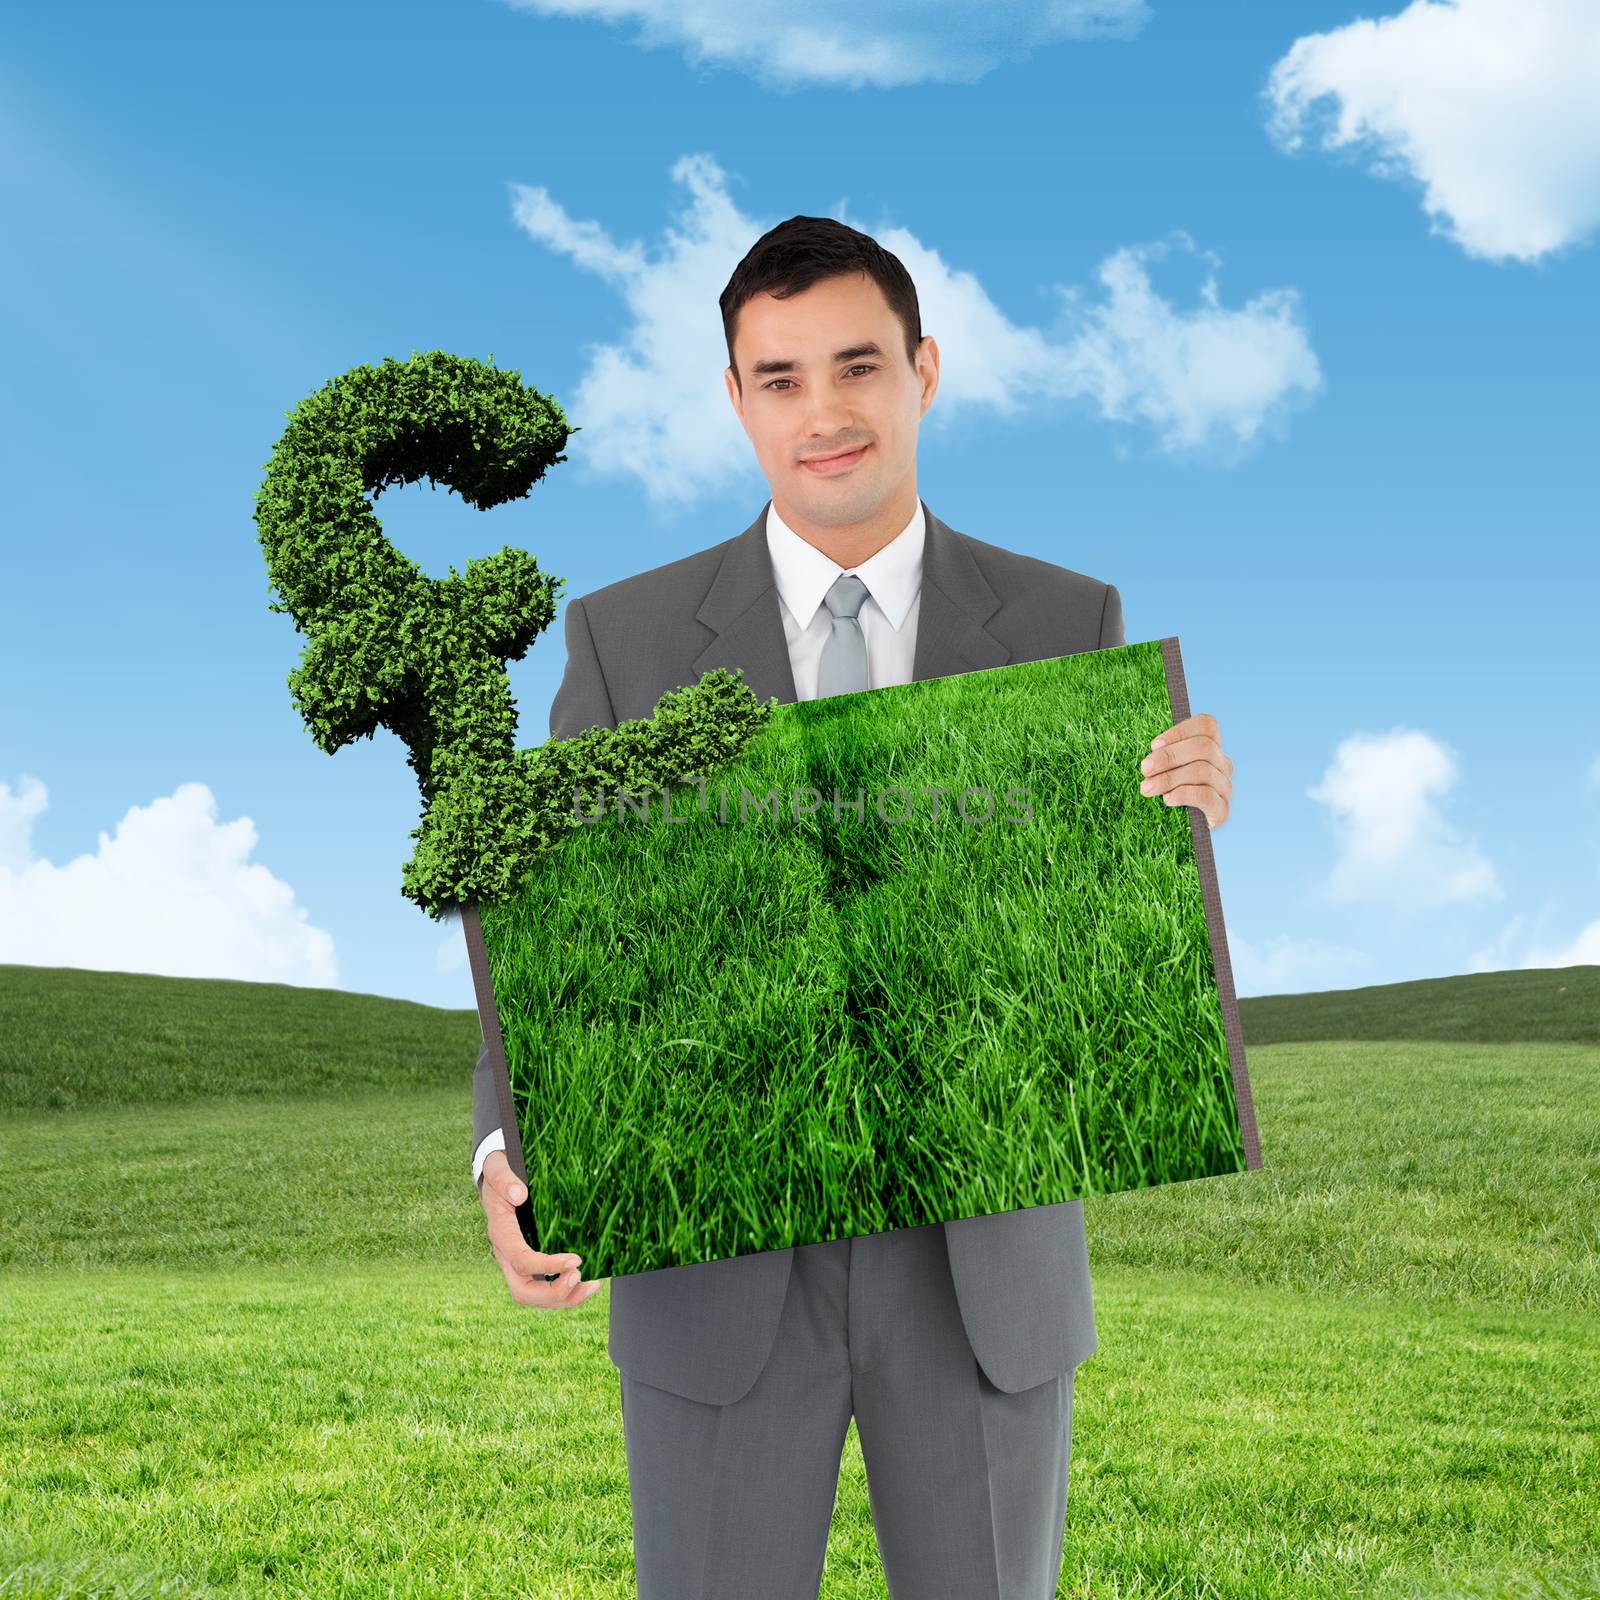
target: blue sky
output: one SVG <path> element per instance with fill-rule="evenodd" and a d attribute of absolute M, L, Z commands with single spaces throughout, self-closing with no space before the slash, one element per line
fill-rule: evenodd
<path fill-rule="evenodd" d="M 1119 585 L 1129 641 L 1179 636 L 1194 709 L 1213 712 L 1236 768 L 1232 816 L 1212 837 L 1239 993 L 1315 990 L 1504 967 L 1600 962 L 1600 728 L 1594 716 L 1600 246 L 1600 12 L 1579 0 L 1422 0 L 1364 21 L 1351 4 L 809 5 L 705 0 L 689 32 L 664 0 L 466 5 L 29 7 L 11 17 L 0 73 L 0 200 L 4 200 L 0 692 L 0 960 L 334 986 L 451 1007 L 474 1005 L 460 928 L 431 921 L 399 893 L 420 802 L 403 746 L 386 731 L 330 757 L 314 747 L 284 684 L 305 640 L 269 600 L 251 506 L 288 409 L 349 367 L 439 347 L 517 370 L 580 425 L 563 463 L 523 501 L 482 514 L 423 484 L 381 496 L 384 532 L 433 575 L 511 543 L 566 579 L 565 600 L 741 532 L 768 492 L 725 394 L 718 292 L 755 237 L 790 214 L 834 215 L 874 235 L 906 263 L 941 355 L 941 389 L 921 429 L 917 490 L 950 526 Z M 510 671 L 524 746 L 542 742 L 564 662 L 561 616 Z"/>

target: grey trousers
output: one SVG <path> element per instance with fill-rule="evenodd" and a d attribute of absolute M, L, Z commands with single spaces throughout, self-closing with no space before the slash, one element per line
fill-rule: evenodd
<path fill-rule="evenodd" d="M 748 1394 L 725 1406 L 696 1401 L 619 1373 L 639 1600 L 818 1600 L 843 1445 L 852 1413 L 856 1420 L 876 1537 L 892 1600 L 1054 1600 L 1061 1561 L 1070 1449 L 1073 1370 L 1017 1394 L 998 1390 L 981 1370 L 964 1331 L 940 1224 L 797 1247 L 772 1354 Z"/>

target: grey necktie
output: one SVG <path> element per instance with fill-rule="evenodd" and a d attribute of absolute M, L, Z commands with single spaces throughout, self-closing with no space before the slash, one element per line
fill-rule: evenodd
<path fill-rule="evenodd" d="M 832 630 L 822 649 L 819 669 L 818 698 L 867 689 L 868 684 L 866 644 L 858 614 L 869 592 L 860 578 L 852 573 L 841 573 L 824 597 L 824 603 L 832 615 Z"/>

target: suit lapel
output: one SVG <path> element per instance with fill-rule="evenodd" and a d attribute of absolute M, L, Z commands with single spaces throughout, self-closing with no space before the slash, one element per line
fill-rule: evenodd
<path fill-rule="evenodd" d="M 913 681 L 1003 665 L 1011 659 L 1011 649 L 983 626 L 1000 607 L 1002 601 L 983 576 L 963 539 L 933 514 L 922 501 L 926 526 L 917 636 L 914 651 Z"/>
<path fill-rule="evenodd" d="M 743 668 L 743 680 L 762 703 L 775 694 L 780 704 L 797 700 L 772 564 L 765 537 L 765 505 L 753 522 L 729 546 L 695 618 L 718 634 L 691 663 L 696 678 L 713 667 Z"/>
<path fill-rule="evenodd" d="M 765 529 L 766 505 L 752 522 L 730 545 L 696 617 L 717 635 L 691 663 L 696 677 L 714 667 L 743 668 L 743 680 L 762 702 L 775 695 L 780 704 L 797 700 Z M 922 501 L 926 530 L 912 681 L 1003 665 L 1011 659 L 1012 651 L 982 625 L 1002 604 L 959 536 L 932 513 Z"/>

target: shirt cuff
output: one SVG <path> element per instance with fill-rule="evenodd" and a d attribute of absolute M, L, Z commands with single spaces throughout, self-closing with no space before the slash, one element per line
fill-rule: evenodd
<path fill-rule="evenodd" d="M 474 1186 L 478 1184 L 486 1158 L 493 1150 L 505 1150 L 505 1140 L 502 1128 L 494 1128 L 480 1143 L 474 1155 L 472 1165 L 472 1179 Z"/>

